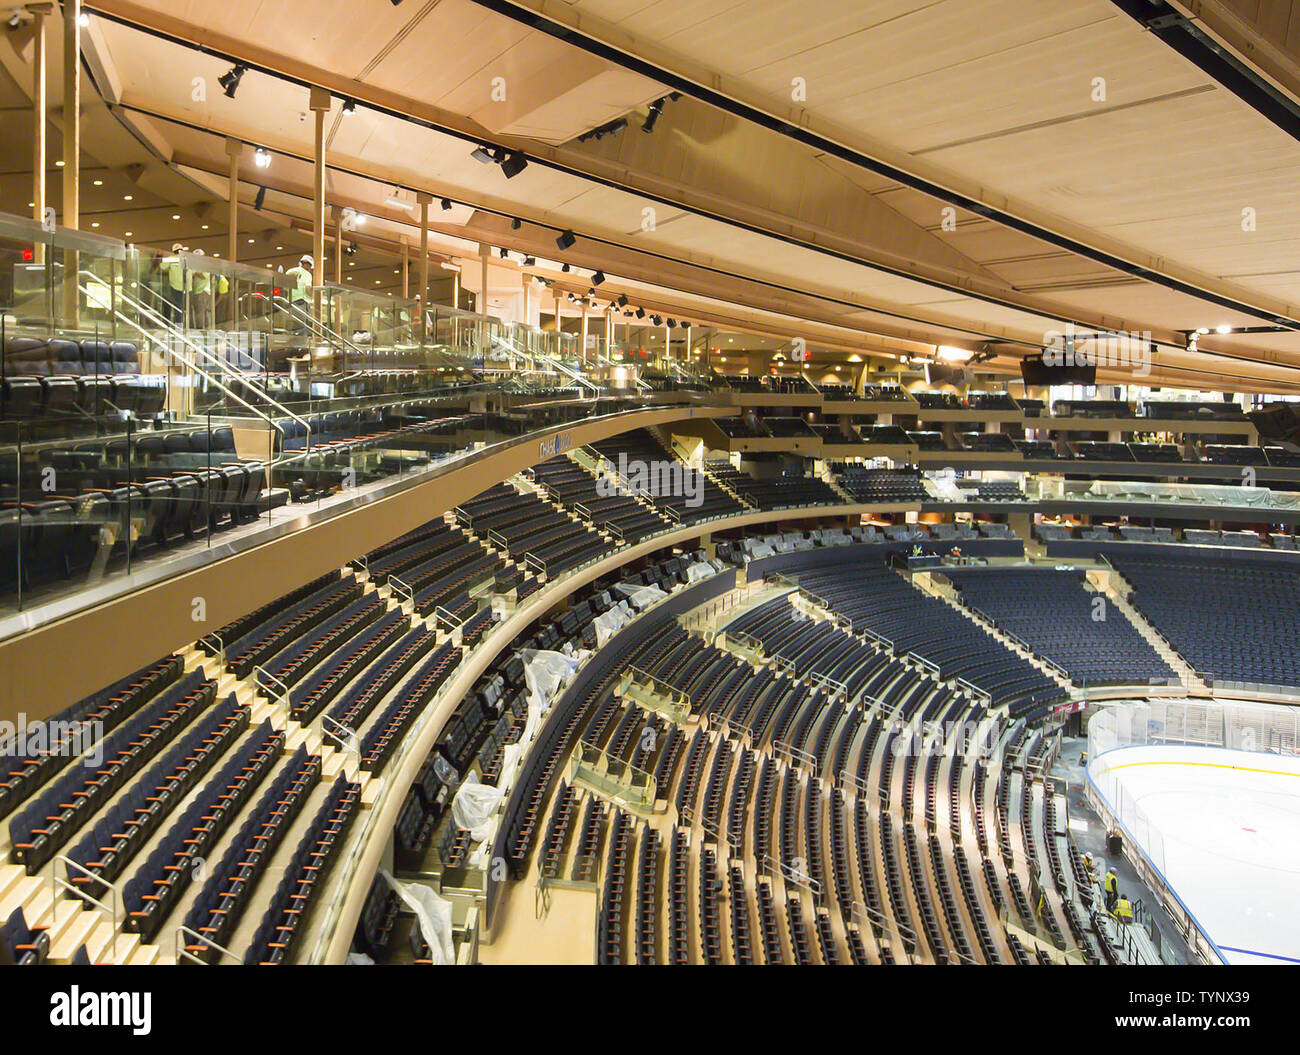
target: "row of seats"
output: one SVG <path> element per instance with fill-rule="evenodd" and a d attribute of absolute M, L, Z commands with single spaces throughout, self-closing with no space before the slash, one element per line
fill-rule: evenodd
<path fill-rule="evenodd" d="M 1130 601 L 1197 672 L 1212 679 L 1290 686 L 1300 685 L 1300 656 L 1294 647 L 1300 625 L 1300 575 L 1287 563 L 1241 564 L 1199 556 L 1193 560 L 1177 558 L 1173 553 L 1162 559 L 1114 554 L 1110 559 L 1134 590 Z"/>
<path fill-rule="evenodd" d="M 993 625 L 1026 643 L 1030 649 L 1060 666 L 1077 685 L 1168 683 L 1177 679 L 1174 671 L 1105 596 L 1086 589 L 1084 575 L 1081 571 L 1044 568 L 990 568 L 973 570 L 947 569 L 944 574 L 959 590 L 962 601 L 985 616 Z"/>

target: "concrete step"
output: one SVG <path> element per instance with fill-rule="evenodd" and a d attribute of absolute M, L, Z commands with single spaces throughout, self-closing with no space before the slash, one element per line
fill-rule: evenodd
<path fill-rule="evenodd" d="M 82 945 L 89 941 L 90 937 L 102 921 L 98 913 L 78 909 L 75 913 L 69 914 L 66 926 L 61 925 L 62 933 L 57 939 L 52 939 L 50 958 L 53 962 L 68 963 Z"/>
<path fill-rule="evenodd" d="M 43 880 L 38 876 L 28 876 L 24 875 L 18 882 L 11 885 L 9 890 L 0 898 L 0 919 L 7 919 L 16 908 L 23 907 L 26 916 L 28 903 L 39 893 L 43 885 L 48 887 L 48 882 Z M 27 923 L 32 924 L 30 918 Z"/>
<path fill-rule="evenodd" d="M 129 965 L 152 965 L 170 962 L 170 958 L 164 954 L 163 950 L 159 945 L 139 944 L 125 961 Z"/>
<path fill-rule="evenodd" d="M 12 888 L 26 876 L 25 870 L 22 866 L 9 863 L 0 866 L 0 898 L 4 897 Z"/>

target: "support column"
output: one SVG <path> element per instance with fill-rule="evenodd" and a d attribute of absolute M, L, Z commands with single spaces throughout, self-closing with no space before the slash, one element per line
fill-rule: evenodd
<path fill-rule="evenodd" d="M 523 321 L 525 325 L 532 326 L 532 276 L 526 273 L 521 272 L 523 295 Z"/>
<path fill-rule="evenodd" d="M 492 247 L 484 243 L 479 243 L 480 269 L 480 291 L 476 307 L 476 312 L 481 315 L 487 315 L 489 270 L 489 261 Z"/>
<path fill-rule="evenodd" d="M 420 263 L 419 286 L 416 297 L 418 304 L 417 308 L 420 318 L 419 332 L 423 335 L 427 334 L 427 314 L 429 256 L 428 247 L 428 214 L 432 196 L 420 191 L 417 195 L 417 201 L 420 207 Z"/>
<path fill-rule="evenodd" d="M 45 18 L 52 8 L 52 4 L 39 4 L 29 8 L 33 16 L 33 62 L 32 95 L 33 139 L 33 185 L 32 189 L 33 219 L 43 224 L 46 204 L 47 128 L 47 110 L 46 41 Z"/>
<path fill-rule="evenodd" d="M 63 127 L 62 226 L 79 229 L 80 109 L 80 34 L 81 0 L 64 0 Z"/>
<path fill-rule="evenodd" d="M 580 359 L 585 368 L 587 362 L 587 350 L 589 327 L 588 304 L 584 297 L 582 302 L 580 330 Z"/>
<path fill-rule="evenodd" d="M 62 226 L 71 229 L 79 229 L 80 143 L 80 32 L 81 0 L 64 0 L 63 107 L 63 121 Z M 65 324 L 74 328 L 80 326 L 77 276 L 79 272 L 79 253 L 65 249 L 63 262 L 65 278 L 63 315 Z"/>
<path fill-rule="evenodd" d="M 337 285 L 342 283 L 342 261 L 344 249 L 344 240 L 342 226 L 342 209 L 336 204 L 332 209 L 332 217 L 335 235 L 335 240 L 333 262 L 333 282 Z"/>
<path fill-rule="evenodd" d="M 401 259 L 401 279 L 402 297 L 409 300 L 409 249 L 407 244 L 403 238 L 401 245 L 402 250 Z"/>
<path fill-rule="evenodd" d="M 46 16 L 52 9 L 52 4 L 40 4 L 29 7 L 33 17 L 33 71 L 32 94 L 33 138 L 33 175 L 32 188 L 33 220 L 44 225 L 46 205 L 47 131 Z M 45 260 L 45 245 L 37 241 L 33 246 L 35 263 L 43 264 Z"/>
<path fill-rule="evenodd" d="M 319 310 L 319 288 L 324 281 L 325 221 L 325 175 L 324 126 L 325 116 L 330 106 L 330 94 L 323 89 L 311 88 L 309 104 L 314 117 L 313 232 L 313 285 L 317 290 L 314 296 Z"/>
<path fill-rule="evenodd" d="M 228 137 L 225 142 L 226 150 L 229 160 L 228 189 L 228 258 L 232 263 L 237 262 L 238 252 L 238 241 L 239 175 L 242 144 L 238 139 Z"/>

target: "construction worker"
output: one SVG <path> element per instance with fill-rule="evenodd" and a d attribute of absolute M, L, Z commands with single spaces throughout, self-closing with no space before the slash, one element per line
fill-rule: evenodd
<path fill-rule="evenodd" d="M 1113 867 L 1109 867 L 1105 874 L 1103 882 L 1105 908 L 1109 912 L 1113 912 L 1118 898 L 1117 875 Z"/>
<path fill-rule="evenodd" d="M 1089 882 L 1092 883 L 1096 881 L 1095 863 L 1091 852 L 1086 852 L 1083 856 L 1083 865 Z"/>
<path fill-rule="evenodd" d="M 314 258 L 309 254 L 304 254 L 297 265 L 284 273 L 288 283 L 287 290 L 289 302 L 294 310 L 292 316 L 291 331 L 296 334 L 307 333 L 307 321 L 310 311 L 309 297 L 313 278 Z"/>
<path fill-rule="evenodd" d="M 1115 909 L 1115 915 L 1121 925 L 1127 925 L 1133 923 L 1133 911 L 1132 906 L 1126 895 L 1121 893 L 1118 898 Z"/>

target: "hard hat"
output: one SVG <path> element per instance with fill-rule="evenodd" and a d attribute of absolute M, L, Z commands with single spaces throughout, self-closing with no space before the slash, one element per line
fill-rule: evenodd
<path fill-rule="evenodd" d="M 304 264 L 310 267 L 314 265 L 313 257 L 309 254 L 303 254 L 300 260 L 300 264 Z"/>
<path fill-rule="evenodd" d="M 178 242 L 173 244 L 171 248 L 171 252 L 179 252 L 183 250 L 183 244 Z"/>

